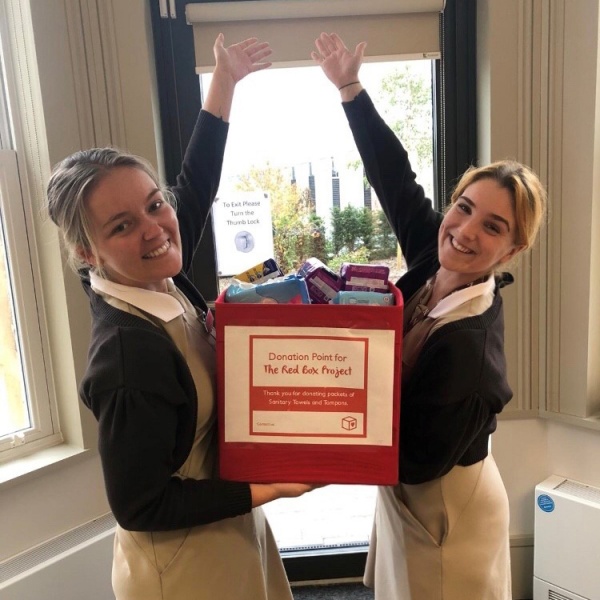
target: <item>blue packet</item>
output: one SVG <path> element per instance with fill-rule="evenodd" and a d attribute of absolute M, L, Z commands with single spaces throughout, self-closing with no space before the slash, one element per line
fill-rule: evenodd
<path fill-rule="evenodd" d="M 311 304 L 305 279 L 294 274 L 290 274 L 282 278 L 277 278 L 255 285 L 244 282 L 235 282 L 228 287 L 225 292 L 225 302 L 248 303 L 268 303 L 291 304 Z"/>

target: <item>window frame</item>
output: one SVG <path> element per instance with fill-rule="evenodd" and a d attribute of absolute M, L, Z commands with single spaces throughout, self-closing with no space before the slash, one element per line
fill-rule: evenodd
<path fill-rule="evenodd" d="M 434 164 L 438 208 L 442 208 L 447 194 L 467 166 L 477 161 L 476 112 L 476 43 L 475 38 L 476 16 L 476 0 L 446 0 L 444 13 L 440 20 L 440 29 L 442 36 L 442 59 L 436 62 L 434 77 Z M 164 177 L 171 186 L 175 181 L 201 105 L 201 93 L 198 76 L 195 71 L 195 59 L 192 27 L 185 21 L 185 6 L 189 0 L 173 0 L 169 16 L 161 16 L 159 1 L 151 2 L 151 16 L 158 87 L 159 107 L 164 159 Z M 282 552 L 290 582 L 358 577 L 363 575 L 367 550 L 366 546 L 302 552 Z M 219 291 L 213 228 L 209 219 L 189 276 L 206 299 L 215 300 Z M 435 165 L 441 160 L 446 160 L 445 168 L 437 169 Z M 463 128 L 469 126 L 469 135 L 464 135 Z M 455 79 L 450 83 L 444 79 L 451 76 Z M 443 94 L 447 102 L 440 102 Z"/>
<path fill-rule="evenodd" d="M 1 235 L 4 239 L 8 266 L 9 294 L 12 298 L 17 337 L 17 344 L 22 366 L 25 390 L 30 411 L 31 427 L 21 432 L 0 438 L 0 464 L 63 442 L 63 437 L 59 427 L 57 406 L 48 358 L 49 350 L 45 334 L 46 330 L 44 310 L 39 287 L 39 267 L 34 230 L 34 206 L 27 194 L 27 187 L 21 179 L 19 148 L 20 131 L 16 110 L 11 110 L 16 104 L 16 80 L 12 70 L 11 49 L 8 43 L 7 19 L 1 18 L 0 34 L 0 219 Z M 19 277 L 11 277 L 11 273 L 18 273 Z"/>
<path fill-rule="evenodd" d="M 437 61 L 434 76 L 434 166 L 444 160 L 443 166 L 436 169 L 436 206 L 441 209 L 446 204 L 450 190 L 467 167 L 477 162 L 476 106 L 476 0 L 447 0 L 440 22 L 442 59 Z M 174 0 L 169 18 L 161 17 L 159 2 L 151 2 L 151 15 L 158 87 L 159 107 L 164 161 L 164 177 L 169 186 L 174 184 L 201 105 L 201 93 L 198 76 L 195 71 L 194 43 L 192 26 L 185 22 L 185 0 Z M 219 290 L 213 228 L 209 219 L 199 247 L 196 260 L 192 264 L 190 277 L 206 299 L 213 301 L 218 295 Z M 211 0 L 196 0 L 200 3 Z"/>

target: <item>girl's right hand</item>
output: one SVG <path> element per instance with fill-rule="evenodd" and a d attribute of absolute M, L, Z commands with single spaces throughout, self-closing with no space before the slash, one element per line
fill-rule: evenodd
<path fill-rule="evenodd" d="M 293 498 L 298 497 L 312 490 L 323 486 L 324 484 L 283 483 L 282 483 L 271 483 L 267 484 L 250 484 L 252 499 L 252 507 L 254 508 L 280 498 Z"/>

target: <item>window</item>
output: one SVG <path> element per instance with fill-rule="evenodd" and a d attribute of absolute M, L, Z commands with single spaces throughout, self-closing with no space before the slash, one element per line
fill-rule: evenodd
<path fill-rule="evenodd" d="M 390 266 L 392 280 L 399 278 L 401 267 L 395 238 L 365 177 L 362 165 L 336 91 L 316 66 L 270 69 L 245 80 L 236 93 L 220 188 L 213 215 L 218 272 L 221 290 L 230 283 L 230 277 L 272 256 L 285 273 L 296 271 L 307 258 L 317 257 L 337 272 L 342 262 L 381 263 Z M 433 198 L 432 77 L 432 60 L 365 63 L 360 77 L 385 118 L 399 134 L 411 155 L 414 168 L 429 197 Z M 264 216 L 257 210 L 251 219 L 243 210 L 226 208 L 241 189 L 247 194 L 255 193 L 259 203 L 266 205 Z M 257 242 L 241 249 L 231 242 L 243 231 Z M 202 88 L 207 89 L 212 75 L 201 75 Z M 269 244 L 272 231 L 275 243 Z"/>
<path fill-rule="evenodd" d="M 265 259 L 263 246 L 257 252 L 237 249 L 231 240 L 242 231 L 257 239 L 256 246 L 273 230 L 273 256 L 285 273 L 295 272 L 305 259 L 316 256 L 337 272 L 343 261 L 389 265 L 392 280 L 396 280 L 402 271 L 396 240 L 379 207 L 376 196 L 366 184 L 361 162 L 336 90 L 316 66 L 270 69 L 247 78 L 236 91 L 221 181 L 213 221 L 220 289 L 230 284 L 230 277 Z M 307 548 L 325 550 L 366 546 L 370 537 L 376 490 L 373 486 L 326 486 L 293 502 L 279 500 L 264 506 L 280 548 L 292 552 Z M 399 133 L 409 152 L 419 182 L 424 186 L 429 197 L 434 197 L 432 85 L 433 60 L 367 62 L 361 69 L 361 80 L 387 122 Z M 270 197 L 266 210 L 253 224 L 243 209 L 222 207 L 232 205 L 240 189 L 256 193 L 260 201 Z M 212 75 L 201 75 L 201 88 L 207 89 Z"/>
<path fill-rule="evenodd" d="M 31 207 L 26 203 L 20 182 L 14 129 L 10 119 L 10 71 L 6 47 L 0 46 L 0 172 L 0 462 L 61 441 L 58 429 L 56 413 L 47 380 L 46 362 L 43 349 L 41 309 L 34 281 L 36 260 L 31 226 Z M 4 31 L 0 31 L 0 41 L 5 38 Z"/>

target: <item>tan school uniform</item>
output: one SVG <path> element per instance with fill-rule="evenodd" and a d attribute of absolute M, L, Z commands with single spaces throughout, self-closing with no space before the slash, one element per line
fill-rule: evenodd
<path fill-rule="evenodd" d="M 394 487 L 378 487 L 377 504 L 364 581 L 367 586 L 374 588 L 375 600 L 511 600 L 509 537 L 509 511 L 507 494 L 493 457 L 489 454 L 485 459 L 468 467 L 456 466 L 443 477 L 417 485 L 399 484 Z M 430 319 L 416 324 L 404 338 L 403 367 L 410 371 L 426 337 L 446 322 L 483 313 L 493 301 L 494 283 L 492 276 L 487 281 L 456 293 L 441 301 L 429 314 Z M 409 320 L 417 304 L 414 298 L 406 304 L 405 318 Z"/>
<path fill-rule="evenodd" d="M 247 514 L 187 529 L 162 532 L 136 532 L 117 527 L 115 538 L 112 579 L 116 600 L 292 600 L 290 588 L 276 543 L 262 509 L 258 507 Z M 91 285 L 113 306 L 149 320 L 166 330 L 186 359 L 195 382 L 199 400 L 196 435 L 189 456 L 177 473 L 182 478 L 206 479 L 213 477 L 216 456 L 215 397 L 215 348 L 213 335 L 207 333 L 194 308 L 183 294 L 169 280 L 169 294 L 137 290 L 95 278 Z"/>

